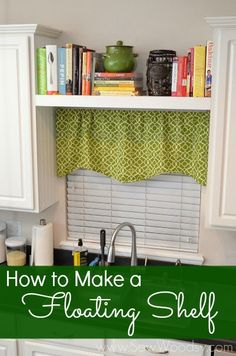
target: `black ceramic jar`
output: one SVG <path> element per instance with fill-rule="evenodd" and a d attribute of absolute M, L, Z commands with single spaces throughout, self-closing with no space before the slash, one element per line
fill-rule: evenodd
<path fill-rule="evenodd" d="M 149 52 L 149 56 L 147 62 L 147 83 L 148 95 L 153 96 L 171 96 L 171 90 L 172 68 L 173 58 L 176 57 L 176 52 L 172 50 L 153 50 Z"/>

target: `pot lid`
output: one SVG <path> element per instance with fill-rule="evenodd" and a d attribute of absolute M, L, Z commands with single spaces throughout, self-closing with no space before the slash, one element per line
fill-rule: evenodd
<path fill-rule="evenodd" d="M 123 44 L 123 41 L 119 40 L 116 42 L 116 45 L 110 45 L 106 46 L 106 48 L 111 47 L 120 47 L 133 48 L 133 46 L 127 46 Z"/>
<path fill-rule="evenodd" d="M 18 247 L 22 246 L 26 244 L 26 239 L 23 237 L 18 236 L 14 236 L 14 237 L 7 238 L 5 241 L 6 246 L 9 247 Z"/>
<path fill-rule="evenodd" d="M 167 55 L 176 56 L 176 51 L 172 50 L 161 49 L 159 50 L 151 50 L 149 53 L 150 56 L 158 56 Z"/>

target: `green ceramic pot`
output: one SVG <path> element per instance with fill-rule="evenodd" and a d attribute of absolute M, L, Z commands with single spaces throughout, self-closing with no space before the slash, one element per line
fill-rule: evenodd
<path fill-rule="evenodd" d="M 110 46 L 106 46 L 106 53 L 102 56 L 104 56 L 104 65 L 105 71 L 110 72 L 130 72 L 134 70 L 136 63 L 135 57 L 138 55 L 133 53 L 133 47 L 131 46 L 124 46 L 122 41 L 117 41 L 116 45 Z"/>

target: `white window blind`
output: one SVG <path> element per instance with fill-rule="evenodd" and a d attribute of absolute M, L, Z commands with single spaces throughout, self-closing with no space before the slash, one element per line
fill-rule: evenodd
<path fill-rule="evenodd" d="M 190 177 L 179 175 L 162 175 L 140 182 L 124 184 L 99 174 L 86 170 L 79 170 L 67 176 L 68 229 L 69 239 L 83 238 L 84 242 L 95 242 L 99 245 L 100 229 L 106 229 L 108 244 L 112 234 L 117 225 L 126 221 L 134 224 L 137 234 L 137 245 L 142 246 L 180 251 L 197 252 L 198 246 L 200 203 L 201 187 Z M 121 230 L 117 238 L 117 243 L 125 245 L 131 245 L 131 236 L 129 228 Z"/>

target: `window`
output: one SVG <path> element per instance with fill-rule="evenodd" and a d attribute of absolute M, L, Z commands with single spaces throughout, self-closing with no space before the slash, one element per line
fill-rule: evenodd
<path fill-rule="evenodd" d="M 68 225 L 69 239 L 83 238 L 84 242 L 95 243 L 99 248 L 99 237 L 100 229 L 106 229 L 108 245 L 112 233 L 118 224 L 127 221 L 134 224 L 137 232 L 137 246 L 141 246 L 179 251 L 198 252 L 198 244 L 201 186 L 190 177 L 179 175 L 161 175 L 142 182 L 123 184 L 97 173 L 86 170 L 79 170 L 67 176 Z M 129 229 L 119 232 L 116 243 L 127 246 L 131 244 L 131 235 Z"/>

